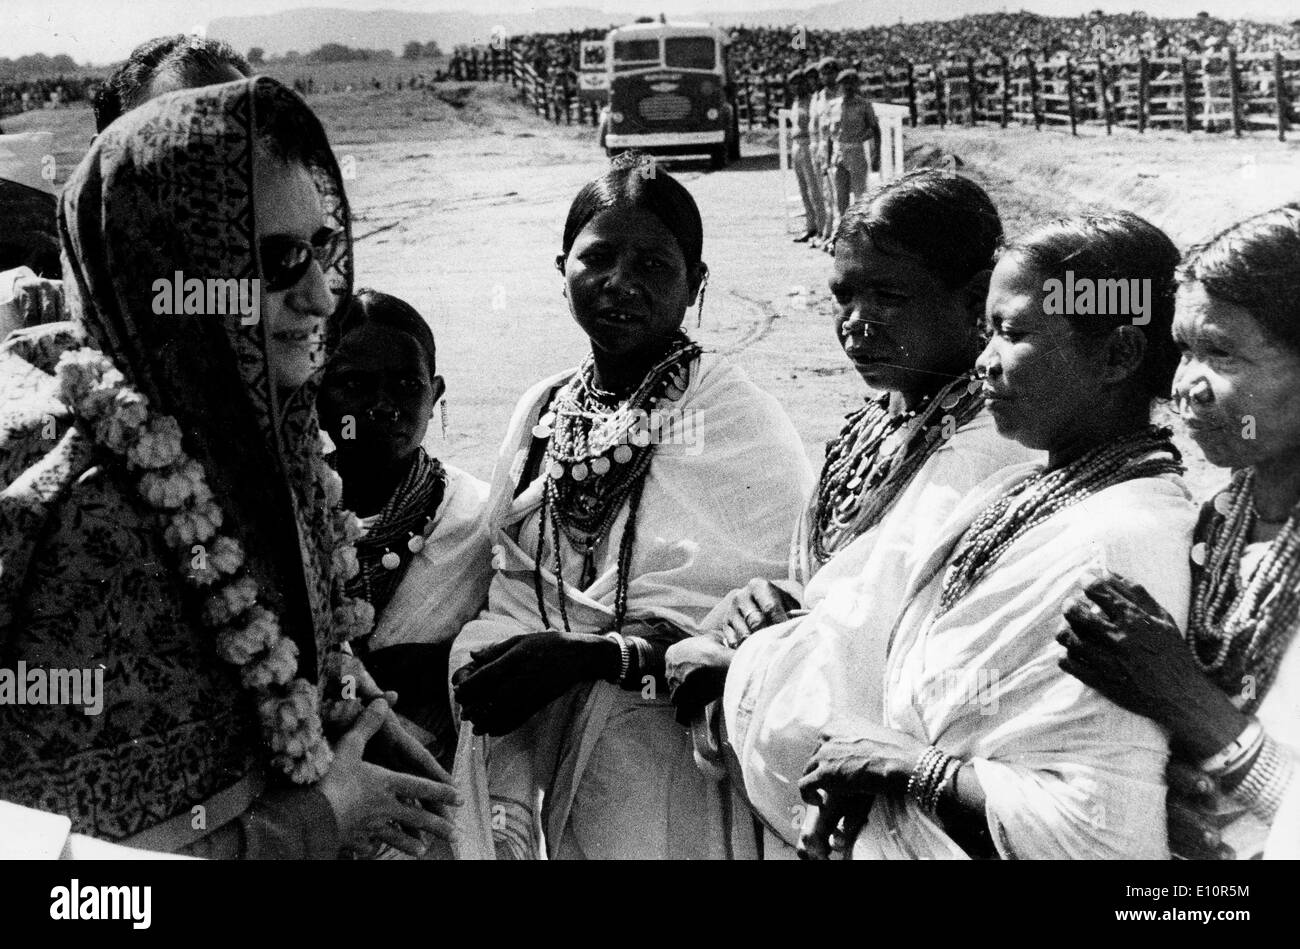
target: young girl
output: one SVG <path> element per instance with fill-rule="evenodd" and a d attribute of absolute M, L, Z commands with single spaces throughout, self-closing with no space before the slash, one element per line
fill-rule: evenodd
<path fill-rule="evenodd" d="M 342 318 L 342 339 L 327 368 L 318 402 L 323 426 L 337 450 L 330 459 L 343 478 L 343 503 L 360 516 L 365 530 L 356 545 L 360 569 L 347 592 L 369 601 L 377 613 L 374 633 L 352 644 L 382 688 L 399 693 L 398 711 L 419 728 L 430 750 L 448 767 L 456 744 L 447 688 L 447 660 L 452 639 L 484 605 L 490 573 L 490 543 L 481 517 L 488 485 L 429 456 L 422 446 L 436 402 L 446 393 L 444 379 L 437 373 L 435 341 L 427 322 L 407 303 L 389 295 L 365 288 L 357 293 Z"/>

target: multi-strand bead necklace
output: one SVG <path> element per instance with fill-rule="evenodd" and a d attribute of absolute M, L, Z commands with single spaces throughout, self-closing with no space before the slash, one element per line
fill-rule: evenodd
<path fill-rule="evenodd" d="M 378 514 L 364 522 L 367 532 L 355 543 L 361 570 L 346 588 L 350 595 L 364 597 L 379 612 L 388 603 L 405 573 L 403 569 L 424 547 L 426 534 L 444 497 L 446 481 L 445 472 L 440 462 L 432 458 L 420 448 L 401 484 Z"/>
<path fill-rule="evenodd" d="M 1230 695 L 1244 696 L 1243 712 L 1254 713 L 1274 680 L 1282 657 L 1300 627 L 1300 504 L 1296 507 L 1245 583 L 1241 577 L 1241 559 L 1258 519 L 1254 504 L 1254 470 L 1237 470 L 1229 487 L 1216 497 L 1202 526 L 1205 540 L 1192 548 L 1194 582 L 1189 641 L 1198 664 Z M 1246 675 L 1253 676 L 1253 689 L 1243 690 Z"/>
<path fill-rule="evenodd" d="M 889 395 L 870 399 L 863 407 L 850 414 L 838 437 L 827 445 L 826 457 L 813 501 L 809 545 L 815 567 L 825 564 L 836 552 L 876 524 L 946 438 L 977 415 L 984 403 L 980 383 L 971 373 L 953 381 L 914 410 L 892 415 L 888 410 Z"/>
<path fill-rule="evenodd" d="M 1034 527 L 1067 508 L 1107 488 L 1129 480 L 1182 473 L 1181 455 L 1173 443 L 1171 429 L 1152 427 L 1087 452 L 1071 462 L 1056 469 L 1043 471 L 1019 483 L 978 516 L 966 533 L 944 581 L 937 615 L 942 616 L 970 591 L 1013 543 Z"/>
<path fill-rule="evenodd" d="M 626 499 L 630 508 L 618 550 L 614 631 L 620 631 L 626 614 L 630 559 L 641 492 L 654 450 L 648 418 L 664 402 L 676 403 L 686 393 L 691 366 L 702 350 L 682 334 L 678 334 L 665 357 L 651 368 L 635 391 L 624 400 L 594 386 L 594 361 L 589 355 L 573 378 L 557 392 L 550 407 L 533 429 L 534 437 L 548 440 L 543 463 L 544 482 L 534 569 L 534 583 L 541 621 L 549 629 L 541 569 L 549 529 L 562 625 L 569 632 L 562 566 L 561 536 L 583 556 L 584 568 L 580 582 L 584 588 L 593 582 L 595 551 L 607 536 Z"/>

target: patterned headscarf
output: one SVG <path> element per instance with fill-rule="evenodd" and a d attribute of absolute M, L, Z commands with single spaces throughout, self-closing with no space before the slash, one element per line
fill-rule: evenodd
<path fill-rule="evenodd" d="M 62 192 L 58 220 L 64 258 L 65 293 L 74 320 L 150 402 L 152 410 L 174 416 L 183 430 L 185 451 L 202 463 L 230 527 L 244 543 L 250 569 L 300 651 L 300 675 L 318 674 L 330 630 L 331 530 L 324 486 L 313 461 L 321 443 L 314 404 L 321 370 L 281 405 L 270 368 L 265 321 L 244 326 L 238 317 L 155 314 L 153 282 L 181 271 L 186 279 L 256 278 L 262 275 L 256 239 L 254 142 L 263 141 L 303 157 L 319 189 L 328 224 L 346 232 L 345 251 L 325 275 L 339 304 L 327 323 L 327 352 L 336 344 L 339 317 L 351 294 L 351 234 L 340 174 L 320 123 L 299 96 L 271 79 L 262 77 L 164 95 L 125 115 L 98 137 Z"/>

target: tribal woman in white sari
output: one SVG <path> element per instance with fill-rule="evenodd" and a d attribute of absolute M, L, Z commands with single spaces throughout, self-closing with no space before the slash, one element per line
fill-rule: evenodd
<path fill-rule="evenodd" d="M 1150 427 L 1150 403 L 1168 389 L 1178 359 L 1169 334 L 1176 249 L 1162 232 L 1131 214 L 1092 216 L 1045 225 L 1004 251 L 993 273 L 987 307 L 992 337 L 980 360 L 989 406 L 1000 431 L 1049 458 L 997 472 L 956 508 L 929 553 L 919 552 L 901 594 L 882 592 L 869 580 L 840 589 L 824 620 L 888 641 L 879 704 L 838 708 L 798 784 L 806 803 L 801 853 L 815 859 L 851 842 L 854 859 L 989 856 L 1016 858 L 1156 857 L 1167 853 L 1164 820 L 1166 737 L 1154 724 L 1112 703 L 1059 669 L 1060 611 L 1090 575 L 1105 569 L 1137 573 L 1158 600 L 1184 615 L 1190 580 L 1185 561 L 1194 517 L 1169 431 Z M 739 677 L 724 697 L 727 730 L 742 762 L 752 752 L 764 684 Z M 1131 298 L 1129 306 L 1057 307 L 1053 295 L 1069 271 L 1077 288 L 1107 280 L 1149 281 L 1150 296 Z M 906 604 L 900 613 L 876 608 L 881 602 Z"/>
<path fill-rule="evenodd" d="M 552 858 L 713 858 L 730 856 L 725 828 L 731 793 L 694 767 L 689 733 L 676 723 L 662 683 L 663 654 L 668 644 L 699 631 L 699 623 L 721 596 L 748 577 L 773 573 L 785 562 L 789 529 L 811 484 L 811 473 L 797 434 L 776 401 L 731 364 L 703 352 L 680 331 L 685 312 L 703 294 L 702 227 L 690 193 L 662 170 L 626 157 L 581 190 L 570 208 L 558 261 L 573 317 L 590 339 L 591 353 L 580 368 L 543 380 L 526 393 L 516 409 L 494 473 L 487 508 L 496 557 L 487 611 L 466 626 L 452 648 L 451 668 L 456 700 L 478 738 L 462 735 L 456 770 L 465 775 L 485 751 L 493 846 L 483 856 L 538 857 L 544 851 Z"/>
<path fill-rule="evenodd" d="M 1175 622 L 1146 591 L 1123 575 L 1099 578 L 1066 612 L 1071 628 L 1061 634 L 1067 670 L 1116 702 L 1158 723 L 1171 735 L 1174 758 L 1169 769 L 1171 850 L 1188 859 L 1300 858 L 1300 639 L 1300 413 L 1300 205 L 1290 204 L 1236 224 L 1193 251 L 1182 271 L 1174 333 L 1183 355 L 1174 387 L 1182 418 L 1210 462 L 1233 470 L 1231 482 L 1204 505 L 1191 552 L 1194 583 L 1186 641 Z"/>
<path fill-rule="evenodd" d="M 965 494 L 997 470 L 1038 456 L 997 433 L 974 374 L 989 278 L 1002 234 L 1001 220 L 987 194 L 972 180 L 924 169 L 878 189 L 850 209 L 839 229 L 830 287 L 835 298 L 833 327 L 846 355 L 872 392 L 828 445 L 821 478 L 795 528 L 788 579 L 756 578 L 726 597 L 704 622 L 706 633 L 672 646 L 667 657 L 673 698 L 684 718 L 698 717 L 701 706 L 719 697 L 736 645 L 745 640 L 745 669 L 775 685 L 764 713 L 781 726 L 744 763 L 753 812 L 768 826 L 762 838 L 765 858 L 793 857 L 803 810 L 795 785 L 832 708 L 861 699 L 865 669 L 881 669 L 885 644 L 821 622 L 821 605 L 839 584 L 869 577 L 878 590 L 901 590 L 910 550 L 930 548 L 937 531 Z M 717 704 L 712 703 L 694 725 L 701 761 L 721 766 L 716 746 Z M 785 621 L 800 609 L 813 615 Z M 745 820 L 737 833 L 753 835 Z"/>

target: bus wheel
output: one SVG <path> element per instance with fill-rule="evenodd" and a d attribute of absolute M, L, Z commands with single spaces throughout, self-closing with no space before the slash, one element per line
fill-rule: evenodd
<path fill-rule="evenodd" d="M 713 149 L 710 153 L 710 166 L 711 170 L 718 171 L 724 169 L 728 163 L 728 147 L 724 144 Z"/>
<path fill-rule="evenodd" d="M 605 151 L 608 159 L 612 160 L 620 154 L 622 150 L 611 146 L 606 146 Z"/>
<path fill-rule="evenodd" d="M 741 154 L 740 139 L 738 134 L 733 134 L 730 138 L 727 150 L 729 160 L 733 162 L 741 160 Z"/>

